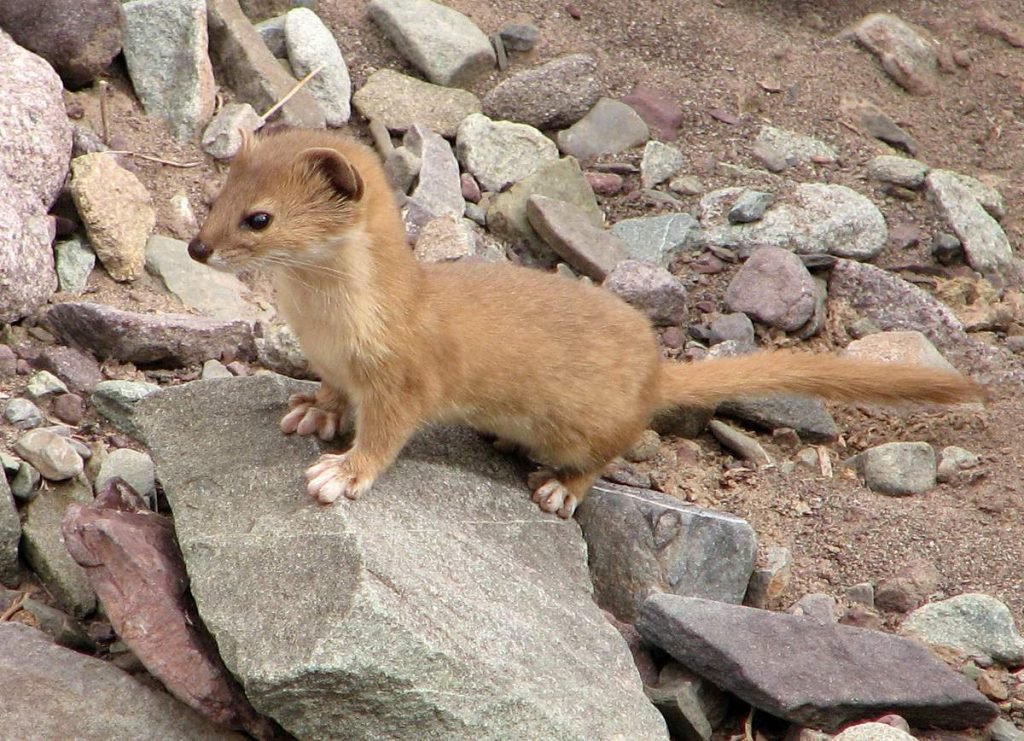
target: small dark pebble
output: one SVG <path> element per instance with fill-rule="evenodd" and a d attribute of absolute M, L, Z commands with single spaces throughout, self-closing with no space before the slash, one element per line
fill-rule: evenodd
<path fill-rule="evenodd" d="M 933 236 L 931 249 L 933 257 L 941 264 L 948 266 L 962 263 L 964 258 L 962 245 L 959 239 L 953 235 L 945 232 L 938 232 Z"/>
<path fill-rule="evenodd" d="M 835 256 L 824 254 L 807 254 L 798 256 L 808 270 L 819 270 L 830 269 L 836 264 L 837 260 Z"/>
<path fill-rule="evenodd" d="M 767 209 L 774 202 L 774 195 L 771 193 L 747 189 L 741 193 L 727 215 L 729 222 L 735 224 L 750 223 L 761 219 Z"/>
<path fill-rule="evenodd" d="M 565 10 L 572 18 L 576 20 L 580 20 L 582 16 L 580 10 L 576 5 L 572 3 L 565 4 Z"/>

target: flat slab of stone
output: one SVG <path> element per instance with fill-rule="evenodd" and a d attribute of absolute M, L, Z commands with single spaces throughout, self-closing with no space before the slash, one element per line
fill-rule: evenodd
<path fill-rule="evenodd" d="M 631 218 L 618 221 L 611 228 L 612 233 L 623 241 L 632 259 L 648 261 L 667 269 L 680 253 L 693 245 L 699 225 L 693 217 L 686 213 L 674 213 L 655 216 Z"/>
<path fill-rule="evenodd" d="M 36 629 L 15 622 L 0 622 L 0 695 L 3 699 L 4 735 L 20 739 L 46 739 L 67 738 L 72 731 L 75 738 L 84 741 L 152 738 L 186 741 L 198 739 L 244 739 L 242 735 L 218 729 L 169 695 L 144 684 L 110 663 L 53 644 L 49 638 Z"/>
<path fill-rule="evenodd" d="M 597 62 L 586 54 L 574 54 L 557 58 L 537 67 L 517 73 L 492 88 L 482 100 L 484 113 L 496 120 L 507 120 L 531 125 L 539 129 L 552 129 L 570 126 L 586 114 L 598 100 L 605 88 L 597 73 Z"/>
<path fill-rule="evenodd" d="M 848 722 L 897 712 L 913 727 L 959 729 L 986 725 L 998 715 L 998 709 L 960 675 L 920 644 L 890 634 L 838 624 L 823 623 L 810 616 L 798 616 L 674 595 L 656 594 L 646 601 L 636 626 L 643 637 L 662 648 L 687 667 L 759 709 L 795 723 L 831 731 Z"/>
<path fill-rule="evenodd" d="M 368 120 L 380 120 L 390 131 L 404 132 L 414 124 L 421 124 L 447 138 L 454 138 L 461 122 L 469 115 L 481 112 L 481 102 L 473 93 L 464 90 L 437 85 L 388 69 L 381 69 L 370 75 L 363 86 L 353 95 L 353 103 L 360 114 Z"/>
<path fill-rule="evenodd" d="M 1001 226 L 984 208 L 972 190 L 957 173 L 941 170 L 932 170 L 925 179 L 930 196 L 938 205 L 941 212 L 962 244 L 967 263 L 976 270 L 983 273 L 997 273 L 1010 265 L 1013 259 L 1013 251 L 1006 235 Z"/>
<path fill-rule="evenodd" d="M 609 232 L 594 225 L 591 217 L 576 205 L 534 194 L 527 202 L 526 212 L 530 224 L 546 243 L 572 268 L 596 281 L 600 282 L 622 261 L 629 257 L 622 242 Z"/>
<path fill-rule="evenodd" d="M 582 161 L 590 160 L 604 154 L 616 154 L 625 150 L 645 144 L 651 136 L 647 125 L 635 110 L 626 104 L 609 98 L 601 98 L 587 114 L 569 128 L 559 132 L 557 136 L 558 149 L 565 154 L 571 155 Z"/>
<path fill-rule="evenodd" d="M 536 129 L 528 125 L 502 121 L 494 121 L 482 114 L 476 113 L 465 118 L 457 131 L 456 154 L 464 169 L 473 175 L 483 189 L 493 192 L 498 192 L 535 172 L 541 167 L 559 159 L 558 149 L 553 142 Z"/>
<path fill-rule="evenodd" d="M 99 358 L 109 358 L 141 364 L 186 365 L 220 357 L 227 352 L 242 358 L 255 357 L 251 323 L 242 320 L 229 321 L 174 314 L 145 314 L 122 311 L 104 305 L 80 302 L 68 302 L 53 306 L 47 314 L 48 321 L 62 342 L 90 351 Z"/>
<path fill-rule="evenodd" d="M 282 436 L 277 425 L 290 393 L 310 386 L 270 376 L 192 382 L 149 397 L 136 407 L 135 420 L 152 452 L 170 504 L 199 612 L 217 641 L 226 664 L 242 682 L 252 703 L 298 737 L 495 739 L 502 738 L 667 738 L 664 722 L 645 697 L 626 645 L 593 603 L 582 539 L 576 526 L 543 514 L 529 500 L 521 468 L 470 432 L 438 427 L 418 435 L 365 497 L 326 508 L 313 503 L 304 492 L 302 472 L 320 451 L 315 441 Z"/>
<path fill-rule="evenodd" d="M 854 34 L 858 42 L 876 56 L 885 72 L 899 85 L 911 93 L 926 94 L 934 88 L 938 71 L 938 62 L 935 49 L 930 42 L 897 16 L 887 13 L 874 13 L 865 17 L 854 29 Z"/>

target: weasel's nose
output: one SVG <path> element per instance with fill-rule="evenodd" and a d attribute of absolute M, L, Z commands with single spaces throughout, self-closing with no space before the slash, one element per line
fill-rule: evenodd
<path fill-rule="evenodd" d="M 191 258 L 197 261 L 205 263 L 214 251 L 196 237 L 189 242 L 187 250 Z"/>

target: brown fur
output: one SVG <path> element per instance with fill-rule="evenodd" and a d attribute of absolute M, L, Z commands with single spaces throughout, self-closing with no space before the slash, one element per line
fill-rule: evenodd
<path fill-rule="evenodd" d="M 569 516 L 606 464 L 633 444 L 656 410 L 672 406 L 709 406 L 726 399 L 784 393 L 811 395 L 843 400 L 953 402 L 980 399 L 982 391 L 964 376 L 932 369 L 781 352 L 687 364 L 663 363 L 647 319 L 609 292 L 550 274 L 511 266 L 474 263 L 422 265 L 413 259 L 389 184 L 373 151 L 338 133 L 289 130 L 248 141 L 233 163 L 225 186 L 189 251 L 222 267 L 237 269 L 256 264 L 273 268 L 280 307 L 323 385 L 316 397 L 298 397 L 281 423 L 284 431 L 332 437 L 348 412 L 354 415 L 356 438 L 349 453 L 325 457 L 308 471 L 310 493 L 327 503 L 341 494 L 355 499 L 386 468 L 418 427 L 432 421 L 465 423 L 520 445 L 554 471 L 536 487 L 534 497 L 544 509 Z M 257 232 L 247 227 L 243 219 L 259 210 L 272 215 L 270 226 Z"/>

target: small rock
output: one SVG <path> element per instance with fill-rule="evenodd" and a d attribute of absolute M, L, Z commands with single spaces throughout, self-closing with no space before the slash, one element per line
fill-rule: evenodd
<path fill-rule="evenodd" d="M 150 501 L 155 495 L 155 465 L 148 454 L 127 448 L 121 448 L 111 452 L 105 459 L 101 465 L 94 486 L 96 492 L 102 492 L 113 479 L 119 478 L 126 482 L 143 500 Z"/>
<path fill-rule="evenodd" d="M 965 258 L 962 243 L 957 237 L 947 232 L 937 232 L 932 239 L 931 253 L 940 264 L 948 266 L 963 263 Z"/>
<path fill-rule="evenodd" d="M 7 344 L 0 344 L 0 379 L 13 377 L 17 372 L 18 357 L 12 349 Z"/>
<path fill-rule="evenodd" d="M 68 388 L 63 382 L 49 371 L 43 370 L 32 375 L 26 387 L 26 394 L 31 400 L 36 401 L 56 394 L 68 392 Z"/>
<path fill-rule="evenodd" d="M 242 146 L 242 132 L 254 133 L 263 125 L 263 121 L 249 103 L 228 103 L 222 107 L 209 123 L 202 135 L 202 147 L 205 152 L 215 158 L 225 160 L 234 157 Z"/>
<path fill-rule="evenodd" d="M 32 465 L 25 461 L 21 461 L 17 471 L 10 482 L 11 491 L 15 499 L 24 502 L 30 501 L 35 498 L 42 478 L 40 474 Z"/>
<path fill-rule="evenodd" d="M 216 87 L 208 49 L 207 10 L 204 0 L 135 0 L 123 4 L 123 51 L 133 88 L 148 114 L 166 120 L 173 136 L 180 141 L 187 141 L 204 126 L 214 112 Z"/>
<path fill-rule="evenodd" d="M 603 282 L 604 286 L 641 311 L 657 326 L 679 325 L 685 320 L 688 308 L 686 298 L 687 294 L 684 285 L 668 271 L 651 264 L 635 260 L 624 260 L 616 265 Z"/>
<path fill-rule="evenodd" d="M 81 237 L 74 237 L 67 240 L 57 242 L 54 246 L 55 259 L 59 290 L 77 295 L 82 294 L 87 286 L 89 276 L 96 262 L 96 254 Z"/>
<path fill-rule="evenodd" d="M 824 403 L 820 399 L 796 396 L 784 396 L 759 399 L 750 399 L 730 401 L 719 405 L 717 409 L 718 414 L 740 420 L 752 426 L 769 431 L 781 428 L 792 428 L 802 440 L 815 443 L 826 443 L 835 441 L 839 435 L 839 429 Z M 812 468 L 818 469 L 817 458 Z"/>
<path fill-rule="evenodd" d="M 53 481 L 62 481 L 78 475 L 84 470 L 84 463 L 69 440 L 45 429 L 33 429 L 18 438 L 12 447 L 13 451 L 30 463 L 43 477 Z"/>
<path fill-rule="evenodd" d="M 1024 661 L 1024 639 L 1016 631 L 1012 614 L 1005 604 L 988 595 L 968 593 L 931 603 L 918 608 L 907 617 L 900 627 L 901 634 L 914 636 L 931 645 L 947 647 L 968 655 L 980 656 L 1008 667 L 1019 667 Z"/>
<path fill-rule="evenodd" d="M 481 112 L 481 101 L 468 91 L 436 85 L 405 75 L 390 69 L 381 69 L 370 75 L 363 86 L 353 95 L 353 103 L 361 115 L 370 120 L 379 120 L 391 131 L 404 132 L 414 124 L 420 124 L 447 138 L 454 138 L 461 123 L 468 115 Z"/>
<path fill-rule="evenodd" d="M 877 362 L 899 363 L 923 366 L 953 372 L 955 369 L 921 331 L 902 331 L 877 332 L 849 343 L 842 354 L 855 359 Z"/>
<path fill-rule="evenodd" d="M 900 86 L 913 94 L 927 94 L 934 88 L 938 67 L 937 57 L 933 45 L 897 16 L 886 13 L 874 13 L 864 18 L 854 30 L 855 37 L 865 48 L 876 56 L 887 74 Z"/>
<path fill-rule="evenodd" d="M 904 613 L 910 612 L 923 603 L 938 590 L 943 578 L 937 568 L 927 559 L 917 559 L 900 568 L 892 577 L 881 580 L 876 587 L 874 598 L 875 606 L 883 610 Z"/>
<path fill-rule="evenodd" d="M 814 138 L 770 126 L 762 126 L 755 141 L 755 146 L 759 151 L 772 153 L 787 163 L 831 162 L 836 160 L 838 155 L 832 147 Z"/>
<path fill-rule="evenodd" d="M 936 456 L 933 447 L 925 442 L 893 442 L 870 448 L 855 456 L 850 461 L 869 489 L 880 493 L 897 496 L 922 494 L 935 487 L 936 481 Z"/>
<path fill-rule="evenodd" d="M 731 340 L 737 341 L 743 348 L 753 349 L 756 343 L 753 324 L 748 316 L 740 311 L 720 316 L 711 322 L 709 340 L 712 345 Z"/>
<path fill-rule="evenodd" d="M 676 139 L 679 129 L 683 122 L 684 116 L 682 108 L 668 92 L 639 84 L 632 91 L 620 100 L 634 109 L 648 126 L 654 136 L 661 141 L 672 141 Z"/>
<path fill-rule="evenodd" d="M 558 149 L 553 142 L 531 126 L 503 121 L 493 121 L 478 112 L 466 117 L 459 127 L 456 142 L 456 155 L 463 168 L 473 175 L 484 189 L 493 192 L 498 192 L 532 174 L 545 165 L 558 159 Z"/>
<path fill-rule="evenodd" d="M 86 228 L 90 243 L 109 274 L 117 281 L 129 281 L 140 277 L 144 268 L 146 241 L 155 224 L 155 212 L 148 192 L 135 175 L 119 166 L 114 156 L 107 153 L 78 156 L 72 163 L 71 191 L 76 206 Z"/>
<path fill-rule="evenodd" d="M 889 243 L 898 250 L 904 250 L 912 248 L 916 246 L 920 243 L 922 236 L 921 230 L 917 227 L 911 224 L 899 224 L 892 227 L 889 231 Z"/>
<path fill-rule="evenodd" d="M 103 380 L 103 374 L 99 365 L 93 357 L 73 348 L 57 345 L 53 345 L 43 349 L 34 363 L 40 370 L 50 372 L 66 384 L 67 389 L 76 392 L 91 392 L 97 383 Z"/>
<path fill-rule="evenodd" d="M 528 199 L 526 212 L 531 225 L 545 242 L 574 269 L 598 282 L 602 281 L 620 263 L 629 257 L 621 241 L 609 232 L 594 226 L 591 216 L 573 204 L 555 200 L 541 195 L 534 195 Z"/>
<path fill-rule="evenodd" d="M 609 173 L 586 171 L 585 176 L 595 194 L 603 196 L 611 196 L 620 192 L 624 186 L 624 181 L 621 175 L 614 173 Z"/>
<path fill-rule="evenodd" d="M 543 261 L 553 263 L 554 255 L 530 224 L 526 211 L 526 205 L 531 196 L 540 195 L 573 204 L 581 209 L 588 215 L 595 227 L 603 227 L 604 219 L 593 192 L 574 158 L 563 158 L 538 171 L 492 199 L 487 210 L 487 226 L 496 236 L 506 239 L 515 246 L 525 244 Z"/>
<path fill-rule="evenodd" d="M 561 152 L 571 155 L 582 161 L 587 161 L 604 154 L 615 154 L 647 142 L 650 137 L 649 129 L 637 113 L 626 104 L 607 98 L 601 98 L 585 116 L 567 129 L 560 131 L 557 136 L 558 147 Z"/>
<path fill-rule="evenodd" d="M 947 483 L 955 480 L 964 471 L 975 468 L 980 464 L 980 458 L 975 454 L 963 448 L 955 446 L 946 446 L 940 453 L 937 471 L 937 481 L 941 483 Z"/>
<path fill-rule="evenodd" d="M 730 700 L 728 695 L 707 681 L 673 661 L 663 666 L 656 684 L 645 686 L 645 691 L 653 704 L 662 712 L 673 738 L 710 741 L 713 733 L 721 724 L 727 714 Z"/>
<path fill-rule="evenodd" d="M 661 443 L 661 439 L 658 433 L 654 430 L 648 429 L 643 432 L 640 438 L 624 456 L 629 462 L 643 462 L 652 460 L 657 456 Z"/>
<path fill-rule="evenodd" d="M 457 219 L 448 213 L 429 222 L 422 228 L 415 244 L 415 255 L 421 262 L 442 262 L 453 261 L 474 256 L 477 252 L 476 235 L 464 219 Z"/>
<path fill-rule="evenodd" d="M 986 211 L 972 192 L 954 172 L 933 169 L 926 178 L 929 195 L 937 203 L 942 214 L 962 243 L 968 265 L 982 273 L 998 273 L 1012 265 L 1013 253 L 1008 238 L 1000 226 Z"/>
<path fill-rule="evenodd" d="M 871 582 L 862 582 L 852 586 L 846 590 L 846 597 L 850 602 L 872 608 L 875 607 L 875 590 Z"/>
<path fill-rule="evenodd" d="M 708 425 L 709 430 L 722 446 L 743 460 L 758 466 L 763 466 L 772 463 L 771 458 L 756 439 L 741 432 L 735 428 L 718 420 L 711 420 Z"/>
<path fill-rule="evenodd" d="M 296 378 L 308 378 L 312 377 L 307 361 L 296 336 L 287 325 L 273 323 L 263 326 L 263 336 L 255 340 L 257 356 L 260 363 L 269 369 L 279 374 Z"/>
<path fill-rule="evenodd" d="M 76 426 L 80 424 L 84 418 L 85 414 L 85 403 L 80 395 L 73 393 L 61 394 L 54 399 L 51 410 L 56 417 L 69 425 Z"/>
<path fill-rule="evenodd" d="M 499 32 L 502 41 L 506 49 L 510 51 L 527 52 L 534 48 L 539 32 L 534 25 L 523 23 L 513 23 L 503 27 Z"/>
<path fill-rule="evenodd" d="M 750 606 L 765 609 L 779 598 L 788 586 L 792 573 L 793 558 L 790 549 L 783 547 L 771 546 L 767 548 L 763 565 L 756 567 L 750 578 L 744 603 Z"/>
<path fill-rule="evenodd" d="M 307 83 L 306 88 L 319 104 L 328 127 L 340 127 L 347 123 L 351 114 L 351 82 L 348 68 L 333 34 L 313 11 L 307 8 L 296 7 L 285 15 L 285 35 L 288 57 L 295 76 L 301 80 L 315 69 L 321 70 Z"/>
<path fill-rule="evenodd" d="M 842 101 L 841 108 L 851 120 L 855 121 L 858 126 L 871 136 L 891 146 L 912 156 L 918 151 L 918 145 L 915 139 L 878 106 L 868 101 L 850 98 Z"/>
<path fill-rule="evenodd" d="M 641 183 L 643 188 L 652 188 L 670 178 L 683 166 L 685 160 L 681 151 L 677 148 L 658 141 L 651 140 L 645 146 L 641 163 Z"/>
<path fill-rule="evenodd" d="M 5 473 L 0 469 L 0 584 L 15 585 L 20 582 L 20 569 L 18 555 L 19 544 L 21 536 L 21 525 L 19 515 Z"/>
<path fill-rule="evenodd" d="M 446 214 L 461 218 L 465 209 L 465 202 L 462 197 L 459 164 L 449 143 L 441 136 L 416 123 L 406 132 L 402 144 L 421 161 L 418 182 L 403 211 L 408 226 L 421 227 L 428 221 Z M 418 232 L 414 227 L 413 236 Z"/>
<path fill-rule="evenodd" d="M 754 222 L 761 219 L 767 209 L 774 201 L 774 195 L 770 193 L 747 189 L 740 194 L 728 212 L 727 217 L 729 222 L 734 224 Z"/>
<path fill-rule="evenodd" d="M 483 196 L 478 181 L 469 173 L 465 172 L 460 175 L 461 188 L 463 197 L 468 203 L 478 204 Z"/>
<path fill-rule="evenodd" d="M 681 195 L 699 195 L 704 193 L 705 189 L 703 184 L 700 179 L 692 175 L 683 175 L 670 179 L 669 186 L 670 190 Z"/>
<path fill-rule="evenodd" d="M 76 617 L 83 617 L 93 612 L 96 605 L 95 595 L 82 568 L 72 559 L 64 545 L 60 524 L 66 510 L 74 501 L 69 495 L 56 490 L 43 492 L 24 507 L 25 516 L 22 533 L 23 548 L 26 561 L 57 599 L 63 609 Z"/>
<path fill-rule="evenodd" d="M 576 516 L 589 547 L 589 565 L 597 603 L 623 620 L 635 620 L 647 595 L 658 591 L 737 603 L 742 600 L 756 556 L 756 537 L 748 523 L 732 515 L 685 504 L 660 493 L 598 482 L 581 504 Z"/>
<path fill-rule="evenodd" d="M 211 359 L 204 362 L 201 374 L 201 380 L 207 380 L 221 378 L 231 378 L 235 376 L 225 365 L 218 360 Z"/>
<path fill-rule="evenodd" d="M 622 241 L 631 257 L 637 260 L 646 261 L 667 268 L 683 250 L 692 249 L 698 229 L 698 222 L 687 213 L 675 213 L 658 216 L 623 219 L 611 227 L 612 234 Z"/>
<path fill-rule="evenodd" d="M 420 158 L 404 146 L 394 148 L 385 158 L 384 169 L 390 182 L 395 190 L 401 193 L 408 193 L 415 183 L 422 164 Z"/>
<path fill-rule="evenodd" d="M 755 251 L 729 284 L 724 299 L 729 311 L 741 311 L 766 324 L 788 331 L 795 331 L 807 323 L 814 313 L 817 294 L 817 290 L 812 277 L 798 257 L 787 250 L 775 247 L 764 247 Z"/>
<path fill-rule="evenodd" d="M 154 384 L 116 380 L 100 382 L 89 399 L 98 413 L 108 420 L 118 429 L 130 435 L 137 436 L 138 432 L 131 418 L 132 409 L 136 403 L 150 394 L 160 390 L 160 387 Z"/>
<path fill-rule="evenodd" d="M 822 593 L 811 593 L 803 596 L 787 611 L 792 615 L 807 616 L 824 625 L 828 625 L 836 622 L 835 611 L 837 606 L 836 601 L 831 595 Z"/>
<path fill-rule="evenodd" d="M 5 421 L 20 430 L 27 430 L 40 426 L 43 422 L 43 415 L 39 408 L 30 400 L 16 397 L 7 401 L 3 414 Z"/>
<path fill-rule="evenodd" d="M 853 725 L 848 727 L 838 734 L 832 737 L 832 741 L 878 741 L 913 741 L 916 737 L 904 730 L 883 722 L 869 722 Z"/>
<path fill-rule="evenodd" d="M 448 86 L 456 86 L 496 66 L 495 52 L 486 35 L 466 16 L 453 9 L 430 0 L 373 0 L 369 6 L 369 16 L 393 42 L 401 54 L 433 83 Z"/>
<path fill-rule="evenodd" d="M 542 130 L 568 127 L 575 123 L 595 105 L 604 91 L 604 86 L 597 75 L 597 62 L 591 57 L 582 53 L 558 58 L 538 67 L 514 75 L 495 86 L 483 99 L 483 112 L 493 119 L 524 123 Z"/>
<path fill-rule="evenodd" d="M 917 160 L 898 156 L 885 155 L 875 157 L 867 163 L 868 176 L 880 181 L 918 190 L 923 185 L 925 178 L 930 170 L 929 166 Z"/>

